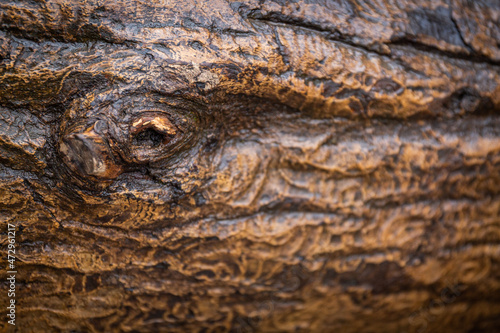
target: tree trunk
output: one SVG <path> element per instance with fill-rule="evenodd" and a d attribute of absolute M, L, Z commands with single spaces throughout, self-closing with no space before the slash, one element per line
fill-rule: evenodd
<path fill-rule="evenodd" d="M 0 1 L 0 217 L 2 224 L 1 328 L 6 332 L 494 332 L 500 325 L 500 5 L 497 0 L 440 0 L 206 1 L 71 0 L 15 1 Z M 16 299 L 15 327 L 8 323 L 9 301 Z M 15 261 L 6 262 L 9 240 L 15 239 Z M 8 296 L 10 273 L 15 269 L 15 297 Z M 15 238 L 8 238 L 8 230 L 16 229 Z"/>

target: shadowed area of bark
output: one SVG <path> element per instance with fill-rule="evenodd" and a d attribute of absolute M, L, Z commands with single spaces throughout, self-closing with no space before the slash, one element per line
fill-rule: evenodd
<path fill-rule="evenodd" d="M 390 1 L 152 1 L 43 0 L 0 2 L 0 216 L 3 233 L 8 222 L 17 227 L 18 309 L 18 332 L 396 332 L 496 332 L 500 316 L 500 7 L 497 1 Z"/>

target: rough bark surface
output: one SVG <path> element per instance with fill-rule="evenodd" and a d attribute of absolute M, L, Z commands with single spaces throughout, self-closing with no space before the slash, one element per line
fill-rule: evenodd
<path fill-rule="evenodd" d="M 17 226 L 18 309 L 16 330 L 25 332 L 496 332 L 500 324 L 500 3 L 496 0 L 392 0 L 202 1 L 0 0 L 0 215 L 4 248 L 7 222 Z M 0 330 L 11 329 L 2 318 Z M 5 319 L 6 309 L 2 300 L 0 314 Z M 3 277 L 1 299 L 7 296 Z"/>

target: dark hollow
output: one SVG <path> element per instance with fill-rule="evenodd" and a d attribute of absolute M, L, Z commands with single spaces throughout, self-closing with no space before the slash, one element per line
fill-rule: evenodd
<path fill-rule="evenodd" d="M 133 139 L 133 145 L 153 148 L 157 147 L 161 144 L 163 143 L 166 138 L 166 136 L 156 130 L 151 128 L 147 128 L 135 135 Z"/>

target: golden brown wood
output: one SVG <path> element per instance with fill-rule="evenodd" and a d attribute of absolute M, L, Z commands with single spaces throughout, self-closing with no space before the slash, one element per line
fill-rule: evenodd
<path fill-rule="evenodd" d="M 500 322 L 500 5 L 497 0 L 450 0 L 234 1 L 42 0 L 4 1 L 0 1 L 0 213 L 3 248 L 8 223 L 16 225 L 17 304 L 16 331 L 6 322 L 7 282 L 2 283 L 0 332 L 497 332 Z M 2 252 L 2 268 L 8 264 Z"/>

